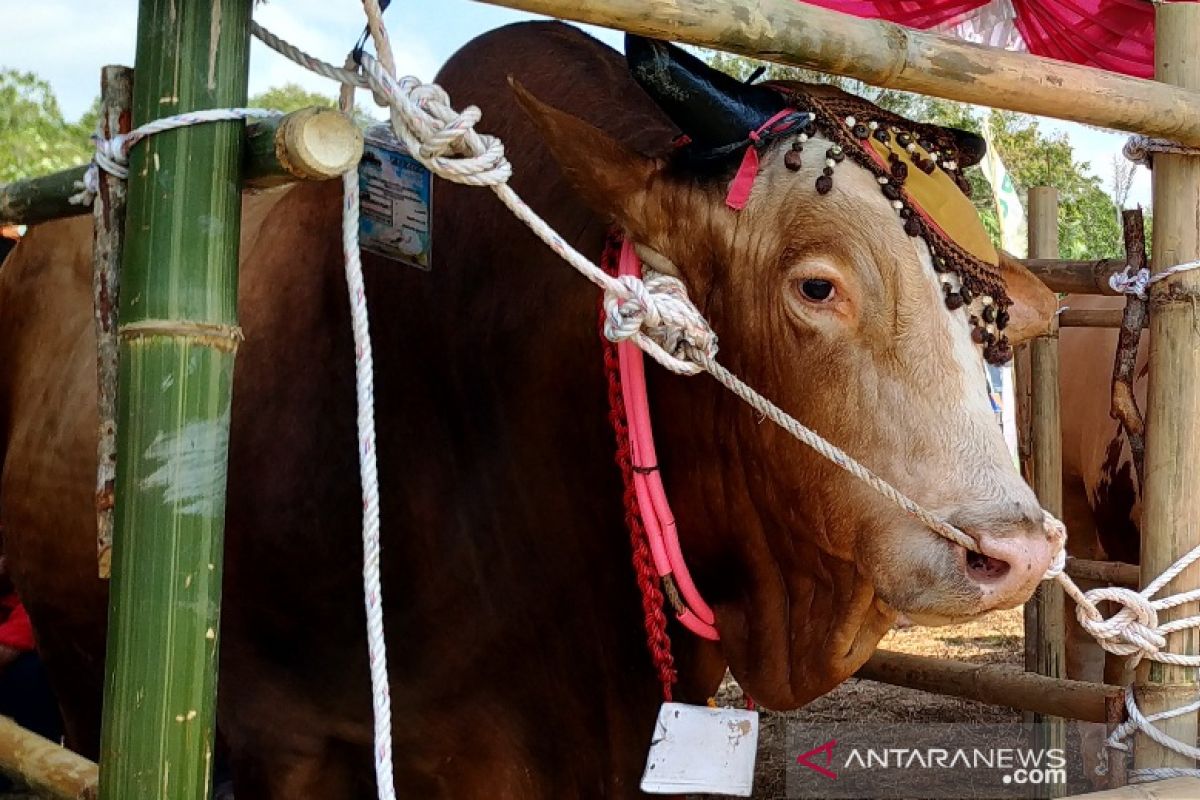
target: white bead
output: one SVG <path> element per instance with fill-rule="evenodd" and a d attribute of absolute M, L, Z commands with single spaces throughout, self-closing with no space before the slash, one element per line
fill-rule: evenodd
<path fill-rule="evenodd" d="M 807 142 L 809 138 L 807 134 L 802 133 L 798 135 L 798 140 L 802 143 Z"/>
<path fill-rule="evenodd" d="M 845 124 L 849 127 L 853 127 L 856 123 L 855 117 L 851 116 L 847 116 L 845 119 Z"/>
<path fill-rule="evenodd" d="M 981 298 L 982 305 L 989 305 L 993 303 L 993 298 L 989 296 L 985 295 Z"/>
<path fill-rule="evenodd" d="M 826 166 L 833 168 L 836 164 L 836 163 L 833 159 L 829 158 L 830 159 L 826 159 Z"/>
<path fill-rule="evenodd" d="M 879 129 L 879 123 L 876 121 L 872 121 L 868 123 L 868 128 L 873 131 Z"/>
<path fill-rule="evenodd" d="M 903 208 L 903 202 L 900 200 L 893 200 L 892 205 L 894 209 L 899 210 Z"/>
<path fill-rule="evenodd" d="M 942 165 L 944 169 L 948 171 L 952 171 L 956 169 L 957 165 L 955 161 L 945 161 Z"/>
<path fill-rule="evenodd" d="M 992 324 L 988 324 L 987 326 L 986 324 L 986 331 L 990 333 L 996 333 L 997 331 L 996 327 Z"/>
<path fill-rule="evenodd" d="M 917 145 L 915 143 L 911 143 L 906 146 L 906 150 L 910 153 L 914 153 L 917 149 Z"/>
<path fill-rule="evenodd" d="M 889 179 L 885 176 L 878 176 L 877 178 L 878 184 L 885 185 L 889 183 Z"/>

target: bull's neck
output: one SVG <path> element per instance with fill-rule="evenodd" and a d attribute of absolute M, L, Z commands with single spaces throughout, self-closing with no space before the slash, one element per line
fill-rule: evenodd
<path fill-rule="evenodd" d="M 797 707 L 832 689 L 867 659 L 895 616 L 875 598 L 873 586 L 852 554 L 839 552 L 831 543 L 853 541 L 853 532 L 839 529 L 842 522 L 820 502 L 821 481 L 829 476 L 827 465 L 814 461 L 812 496 L 795 496 L 771 478 L 758 457 L 763 451 L 763 437 L 778 442 L 782 434 L 757 422 L 754 412 L 704 378 L 679 378 L 655 369 L 650 379 L 651 404 L 659 439 L 659 459 L 679 528 L 684 555 L 700 590 L 716 612 L 722 653 L 742 686 L 769 708 Z"/>

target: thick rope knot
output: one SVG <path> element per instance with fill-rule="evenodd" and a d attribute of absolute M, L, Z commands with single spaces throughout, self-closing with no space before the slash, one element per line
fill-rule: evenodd
<path fill-rule="evenodd" d="M 1131 265 L 1127 265 L 1122 272 L 1109 275 L 1109 285 L 1113 290 L 1123 294 L 1132 295 L 1144 300 L 1148 297 L 1146 293 L 1152 275 L 1148 269 L 1142 268 L 1133 274 Z"/>
<path fill-rule="evenodd" d="M 1133 163 L 1151 168 L 1154 153 L 1166 153 L 1178 155 L 1195 155 L 1200 154 L 1200 148 L 1191 147 L 1166 139 L 1162 139 L 1138 135 L 1134 135 L 1129 138 L 1123 148 L 1123 155 Z"/>
<path fill-rule="evenodd" d="M 483 115 L 476 106 L 468 106 L 460 112 L 454 109 L 446 92 L 436 84 L 426 84 L 411 75 L 398 79 L 391 76 L 376 59 L 365 53 L 362 58 L 363 73 L 373 90 L 390 110 L 394 132 L 410 153 L 435 174 L 447 180 L 477 186 L 496 186 L 506 183 L 511 176 L 512 168 L 506 157 L 503 144 L 497 137 L 480 134 L 473 129 Z"/>
<path fill-rule="evenodd" d="M 606 315 L 603 334 L 613 343 L 633 339 L 654 358 L 672 371 L 682 374 L 697 374 L 703 368 L 690 359 L 692 353 L 702 353 L 713 359 L 717 351 L 717 337 L 704 318 L 689 299 L 685 285 L 677 278 L 645 268 L 643 279 L 630 275 L 617 276 L 605 291 L 604 304 Z M 651 345 L 651 350 L 643 347 L 643 341 Z"/>
<path fill-rule="evenodd" d="M 1200 269 L 1200 261 L 1193 261 L 1179 264 L 1153 274 L 1147 268 L 1141 268 L 1135 273 L 1131 273 L 1132 267 L 1128 266 L 1120 273 L 1115 273 L 1109 276 L 1109 284 L 1115 291 L 1130 295 L 1134 295 L 1143 300 L 1147 300 L 1149 287 L 1158 282 L 1180 273 Z"/>
<path fill-rule="evenodd" d="M 1076 609 L 1077 618 L 1082 627 L 1095 638 L 1104 650 L 1120 656 L 1135 656 L 1137 661 L 1144 657 L 1155 658 L 1166 645 L 1166 638 L 1160 629 L 1156 607 L 1154 603 L 1141 593 L 1124 587 L 1103 587 L 1087 591 L 1084 596 L 1089 600 L 1089 604 L 1077 604 Z M 1097 603 L 1105 600 L 1111 601 L 1122 606 L 1121 610 L 1106 620 L 1095 607 Z"/>

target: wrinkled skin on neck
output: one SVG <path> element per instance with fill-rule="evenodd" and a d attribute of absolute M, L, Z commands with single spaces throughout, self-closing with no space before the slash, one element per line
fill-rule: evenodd
<path fill-rule="evenodd" d="M 701 589 L 717 612 L 721 652 L 746 690 L 771 708 L 797 707 L 829 690 L 863 663 L 899 612 L 926 623 L 955 622 L 1025 601 L 1046 567 L 1040 507 L 1011 462 L 987 398 L 983 354 L 971 341 L 966 313 L 947 310 L 924 240 L 908 236 L 871 174 L 847 161 L 837 169 L 832 192 L 821 197 L 813 187 L 828 144 L 816 138 L 806 145 L 805 167 L 794 173 L 781 164 L 786 142 L 766 150 L 748 205 L 736 213 L 723 203 L 728 179 L 697 178 L 593 138 L 574 154 L 588 133 L 526 97 L 567 174 L 595 207 L 608 209 L 633 239 L 667 258 L 720 338 L 721 360 L 744 380 L 932 511 L 971 533 L 992 536 L 1011 567 L 1004 581 L 982 584 L 966 568 L 965 553 L 754 413 L 710 380 L 651 374 L 651 400 L 659 437 L 665 442 L 689 440 L 687 462 L 674 461 L 670 446 L 661 448 L 664 477 L 680 524 L 683 548 Z M 802 287 L 815 278 L 835 285 L 829 302 L 812 302 Z M 1026 539 L 1043 550 L 1026 551 Z"/>

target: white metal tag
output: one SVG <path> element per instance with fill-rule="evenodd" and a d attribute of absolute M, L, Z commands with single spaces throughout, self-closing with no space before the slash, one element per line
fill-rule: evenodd
<path fill-rule="evenodd" d="M 759 728 L 758 712 L 748 710 L 704 707 L 668 702 L 662 705 L 656 724 L 641 785 L 642 791 L 655 794 L 703 793 L 747 797 L 751 796 Z"/>
<path fill-rule="evenodd" d="M 431 252 L 432 246 L 430 224 L 432 181 L 431 173 L 411 156 L 386 125 L 371 127 L 365 134 L 364 153 L 359 165 L 360 199 L 360 245 L 362 249 L 426 271 L 431 270 Z"/>

